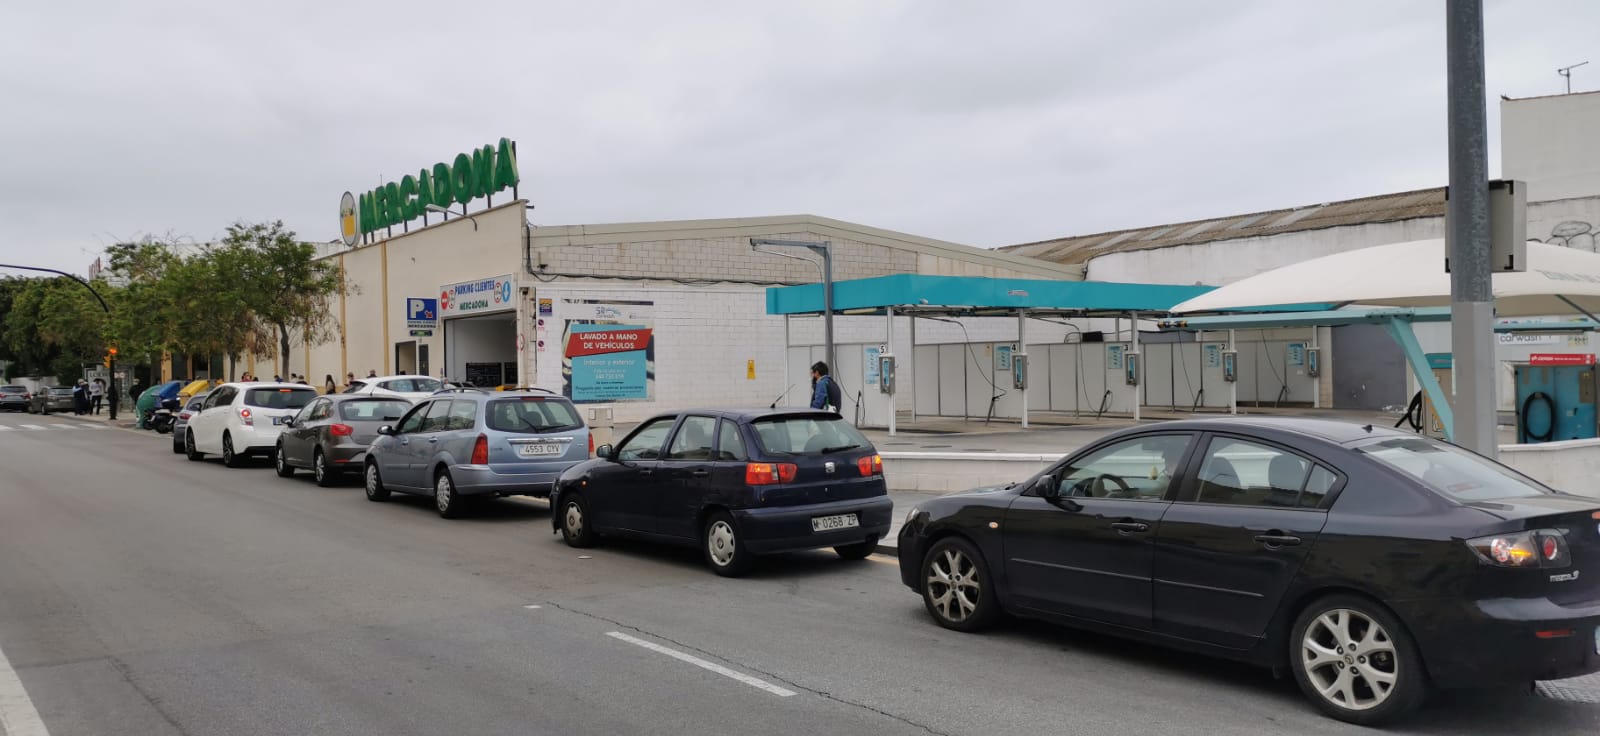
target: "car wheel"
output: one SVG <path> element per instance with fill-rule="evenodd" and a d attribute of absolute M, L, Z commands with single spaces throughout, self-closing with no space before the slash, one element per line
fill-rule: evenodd
<path fill-rule="evenodd" d="M 561 529 L 564 541 L 570 546 L 576 548 L 586 548 L 594 546 L 598 537 L 590 523 L 586 500 L 580 494 L 568 494 L 561 499 Z"/>
<path fill-rule="evenodd" d="M 992 578 L 980 553 L 973 544 L 959 537 L 948 537 L 934 544 L 925 556 L 921 567 L 923 600 L 928 611 L 939 625 L 954 630 L 966 632 L 977 631 L 993 623 L 1000 612 Z"/>
<path fill-rule="evenodd" d="M 364 474 L 364 481 L 366 496 L 369 501 L 376 502 L 386 501 L 390 495 L 389 490 L 385 488 L 382 482 L 379 469 L 376 462 L 368 462 L 365 467 Z"/>
<path fill-rule="evenodd" d="M 325 454 L 319 446 L 314 450 L 312 471 L 316 482 L 320 487 L 333 487 L 340 477 L 330 469 L 327 464 Z"/>
<path fill-rule="evenodd" d="M 448 470 L 440 469 L 435 481 L 435 497 L 436 509 L 442 518 L 451 519 L 458 518 L 463 504 L 462 500 L 457 493 Z"/>
<path fill-rule="evenodd" d="M 1364 598 L 1350 595 L 1335 595 L 1318 600 L 1303 611 L 1295 622 L 1290 641 L 1289 662 L 1302 692 L 1323 712 L 1340 720 L 1370 727 L 1400 717 L 1420 706 L 1428 689 L 1427 676 L 1414 643 L 1401 622 L 1384 608 Z"/>
<path fill-rule="evenodd" d="M 862 560 L 871 555 L 875 550 L 877 545 L 875 541 L 849 545 L 837 546 L 832 549 L 842 558 L 848 560 Z"/>
<path fill-rule="evenodd" d="M 225 466 L 231 468 L 237 468 L 242 466 L 242 459 L 237 454 L 234 449 L 230 433 L 225 432 L 222 438 L 222 459 Z"/>
<path fill-rule="evenodd" d="M 722 576 L 735 577 L 743 574 L 751 568 L 753 563 L 752 555 L 745 548 L 735 520 L 729 513 L 722 511 L 714 514 L 708 519 L 702 537 L 702 545 L 707 563 L 715 573 Z"/>
<path fill-rule="evenodd" d="M 192 431 L 186 430 L 184 443 L 187 459 L 194 462 L 200 461 L 204 459 L 204 453 L 197 451 L 194 438 Z"/>
<path fill-rule="evenodd" d="M 288 463 L 284 450 L 283 445 L 280 441 L 276 446 L 274 452 L 274 466 L 278 476 L 284 478 L 291 478 L 295 473 L 295 468 Z M 226 459 L 229 448 L 226 438 L 224 447 Z"/>
<path fill-rule="evenodd" d="M 172 443 L 172 452 L 175 454 L 182 454 L 185 452 L 183 440 L 175 436 Z"/>

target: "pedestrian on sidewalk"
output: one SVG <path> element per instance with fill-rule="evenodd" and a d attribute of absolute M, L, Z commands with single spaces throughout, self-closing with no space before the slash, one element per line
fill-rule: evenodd
<path fill-rule="evenodd" d="M 82 416 L 88 413 L 90 405 L 90 401 L 89 392 L 86 381 L 80 378 L 75 384 L 73 389 L 74 411 L 74 416 Z"/>
<path fill-rule="evenodd" d="M 347 390 L 354 386 L 355 380 L 354 372 L 346 372 L 344 388 Z"/>
<path fill-rule="evenodd" d="M 842 404 L 841 390 L 830 374 L 828 365 L 824 362 L 818 361 L 811 367 L 812 387 L 813 396 L 810 405 L 811 409 L 824 409 L 838 412 Z"/>
<path fill-rule="evenodd" d="M 92 413 L 97 416 L 101 413 L 106 387 L 104 380 L 98 377 L 90 384 L 90 394 Z"/>
<path fill-rule="evenodd" d="M 336 382 L 331 374 L 325 374 L 324 393 L 327 394 L 333 394 L 337 393 L 338 389 Z"/>

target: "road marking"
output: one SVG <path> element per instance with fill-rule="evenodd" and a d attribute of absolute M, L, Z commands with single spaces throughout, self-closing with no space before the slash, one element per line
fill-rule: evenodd
<path fill-rule="evenodd" d="M 782 697 L 790 697 L 798 694 L 793 691 L 777 686 L 762 680 L 676 650 L 618 632 L 607 632 L 608 636 L 663 654 Z"/>
<path fill-rule="evenodd" d="M 49 429 L 63 429 L 67 430 L 74 429 L 78 428 L 78 425 L 64 424 L 53 424 L 48 426 Z"/>
<path fill-rule="evenodd" d="M 48 732 L 37 711 L 3 652 L 0 650 L 0 732 L 10 736 L 48 736 Z"/>
<path fill-rule="evenodd" d="M 21 424 L 20 427 L 25 429 L 34 430 L 42 430 L 46 428 L 41 425 L 29 424 Z"/>
<path fill-rule="evenodd" d="M 522 606 L 526 609 L 533 610 L 542 608 L 540 607 L 542 606 L 533 604 Z"/>
<path fill-rule="evenodd" d="M 12 431 L 16 428 L 8 425 L 0 425 L 0 431 Z"/>

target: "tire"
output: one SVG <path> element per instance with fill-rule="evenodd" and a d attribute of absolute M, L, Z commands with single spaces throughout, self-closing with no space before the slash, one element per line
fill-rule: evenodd
<path fill-rule="evenodd" d="M 192 430 L 186 430 L 185 437 L 185 452 L 188 460 L 192 462 L 197 462 L 203 460 L 206 455 L 196 450 L 196 446 L 194 440 Z"/>
<path fill-rule="evenodd" d="M 598 536 L 589 522 L 590 517 L 586 500 L 579 494 L 573 493 L 563 496 L 560 501 L 561 527 L 563 538 L 567 545 L 574 548 L 589 548 L 596 544 Z"/>
<path fill-rule="evenodd" d="M 464 504 L 447 469 L 441 469 L 436 476 L 434 485 L 435 489 L 434 497 L 436 509 L 441 517 L 447 519 L 455 519 L 460 517 Z"/>
<path fill-rule="evenodd" d="M 325 454 L 320 446 L 314 449 L 312 467 L 313 476 L 318 486 L 326 488 L 337 485 L 340 479 L 340 475 L 327 466 Z"/>
<path fill-rule="evenodd" d="M 926 554 L 920 567 L 921 577 L 920 586 L 926 609 L 940 626 L 957 631 L 975 632 L 992 624 L 1000 614 L 992 577 L 980 552 L 973 544 L 960 537 L 947 537 L 936 542 Z"/>
<path fill-rule="evenodd" d="M 370 502 L 384 502 L 390 497 L 390 491 L 384 487 L 381 478 L 380 472 L 376 462 L 367 462 L 363 474 L 366 497 Z"/>
<path fill-rule="evenodd" d="M 174 454 L 182 454 L 185 452 L 182 440 L 175 436 L 172 443 L 172 450 Z"/>
<path fill-rule="evenodd" d="M 225 466 L 229 468 L 238 468 L 243 466 L 243 459 L 235 451 L 232 443 L 231 434 L 225 431 L 222 437 L 222 459 Z"/>
<path fill-rule="evenodd" d="M 1322 712 L 1336 719 L 1364 726 L 1373 726 L 1403 717 L 1421 705 L 1429 689 L 1427 675 L 1415 644 L 1402 623 L 1390 611 L 1366 598 L 1353 595 L 1331 595 L 1318 600 L 1305 608 L 1295 622 L 1288 645 L 1289 664 L 1304 695 Z M 1390 680 L 1386 688 L 1382 680 Z"/>
<path fill-rule="evenodd" d="M 705 559 L 708 565 L 716 574 L 727 577 L 738 577 L 749 571 L 753 565 L 753 557 L 744 546 L 737 524 L 733 517 L 726 511 L 719 511 L 707 519 L 701 538 L 701 544 Z"/>
<path fill-rule="evenodd" d="M 858 561 L 863 560 L 872 554 L 876 548 L 876 541 L 849 545 L 837 546 L 833 548 L 837 555 L 846 560 Z"/>
<path fill-rule="evenodd" d="M 282 478 L 292 478 L 295 474 L 295 468 L 289 464 L 281 440 L 276 446 L 274 450 L 274 467 L 278 476 Z M 228 449 L 229 445 L 225 443 L 225 454 Z"/>

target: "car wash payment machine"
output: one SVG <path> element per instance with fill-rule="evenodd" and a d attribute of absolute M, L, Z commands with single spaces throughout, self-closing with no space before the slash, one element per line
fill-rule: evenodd
<path fill-rule="evenodd" d="M 1596 407 L 1597 393 L 1596 359 L 1594 354 L 1533 354 L 1528 362 L 1514 365 L 1517 442 L 1523 444 L 1600 437 Z"/>

